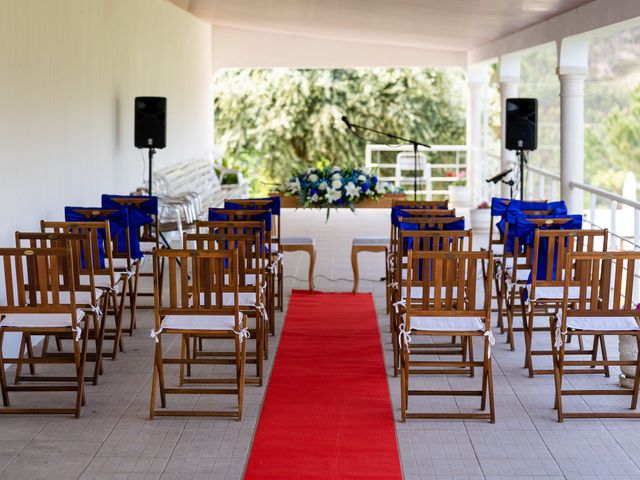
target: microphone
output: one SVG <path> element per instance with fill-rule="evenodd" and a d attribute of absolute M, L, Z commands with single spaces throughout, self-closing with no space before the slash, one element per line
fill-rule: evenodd
<path fill-rule="evenodd" d="M 349 121 L 347 117 L 343 115 L 341 118 L 342 121 L 346 124 L 347 128 L 351 130 L 352 129 L 352 125 Z"/>
<path fill-rule="evenodd" d="M 487 179 L 486 180 L 487 183 L 497 183 L 500 181 L 510 173 L 512 172 L 512 169 L 508 169 L 498 174 L 491 178 Z"/>

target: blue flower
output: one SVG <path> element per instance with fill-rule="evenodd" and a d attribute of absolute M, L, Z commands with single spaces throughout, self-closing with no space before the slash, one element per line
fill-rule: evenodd
<path fill-rule="evenodd" d="M 362 192 L 365 193 L 368 189 L 369 188 L 367 184 L 365 183 L 361 185 Z"/>
<path fill-rule="evenodd" d="M 377 176 L 372 176 L 371 181 L 373 185 L 377 184 L 378 180 Z"/>

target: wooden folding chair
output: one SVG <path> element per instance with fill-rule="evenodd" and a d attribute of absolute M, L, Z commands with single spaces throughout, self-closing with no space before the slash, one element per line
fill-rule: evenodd
<path fill-rule="evenodd" d="M 274 308 L 281 312 L 283 311 L 284 299 L 284 293 L 283 280 L 284 276 L 283 267 L 283 247 L 281 243 L 282 234 L 281 225 L 281 215 L 275 212 L 271 207 L 275 199 L 226 199 L 225 204 L 230 203 L 241 206 L 244 208 L 256 210 L 270 210 L 272 218 L 271 225 L 271 240 L 269 254 L 269 267 L 274 273 L 275 286 L 274 290 L 275 302 Z"/>
<path fill-rule="evenodd" d="M 231 222 L 264 222 L 264 215 L 271 215 L 271 211 L 267 209 L 215 209 L 216 213 L 225 216 L 227 220 L 212 220 L 213 223 L 222 221 Z M 276 264 L 272 261 L 267 265 L 266 276 L 266 285 L 264 285 L 267 299 L 267 311 L 269 319 L 268 331 L 271 336 L 275 335 L 275 297 L 277 268 L 275 268 Z M 210 222 L 204 221 L 198 221 L 196 224 L 196 233 L 205 233 L 210 231 Z M 263 224 L 265 246 L 272 244 L 272 237 L 273 223 L 270 230 Z"/>
<path fill-rule="evenodd" d="M 256 383 L 261 387 L 263 382 L 263 367 L 265 355 L 265 345 L 268 341 L 266 326 L 268 321 L 265 293 L 261 286 L 262 280 L 250 282 L 246 281 L 247 276 L 264 280 L 267 261 L 261 238 L 261 222 L 242 222 L 246 225 L 237 225 L 241 222 L 233 222 L 235 226 L 231 227 L 222 223 L 220 227 L 211 229 L 215 233 L 203 234 L 184 234 L 183 249 L 193 249 L 200 251 L 234 250 L 238 257 L 238 302 L 241 313 L 245 315 L 250 319 L 255 319 L 255 326 L 248 329 L 251 336 L 255 339 L 256 344 L 255 351 L 248 350 L 246 364 L 256 364 L 256 377 L 245 376 L 246 383 Z M 231 352 L 204 350 L 201 337 L 193 337 L 192 357 L 207 356 L 220 359 L 220 364 L 227 364 Z M 230 304 L 234 301 L 233 292 L 229 291 L 223 293 L 223 301 L 225 305 Z M 188 369 L 185 383 L 189 383 L 190 369 Z M 185 338 L 186 343 L 190 340 Z"/>
<path fill-rule="evenodd" d="M 391 322 L 392 342 L 394 354 L 394 377 L 398 373 L 400 361 L 400 350 L 398 342 L 399 328 L 406 309 L 407 295 L 407 286 L 403 285 L 407 278 L 408 272 L 408 263 L 404 260 L 409 249 L 415 252 L 442 252 L 471 251 L 473 247 L 472 230 L 454 231 L 407 231 L 401 230 L 399 241 L 400 248 L 396 253 L 396 259 L 395 264 L 399 265 L 392 283 L 399 286 L 392 289 L 392 301 Z M 466 359 L 467 351 L 472 359 L 473 353 L 470 345 L 464 339 L 462 344 L 457 344 L 454 336 L 449 343 L 434 343 L 414 344 L 413 348 L 416 353 L 421 349 L 432 349 L 426 354 L 459 355 Z M 417 282 L 411 289 L 420 289 L 421 285 Z M 465 372 L 473 376 L 473 369 L 469 369 Z M 455 373 L 465 373 L 460 370 Z"/>
<path fill-rule="evenodd" d="M 112 259 L 114 270 L 119 273 L 124 273 L 127 275 L 129 307 L 130 311 L 130 324 L 128 328 L 122 328 L 123 333 L 128 333 L 131 337 L 136 326 L 136 317 L 137 291 L 140 267 L 140 260 L 132 258 L 130 242 L 130 235 L 129 224 L 122 226 L 124 233 L 124 245 L 115 234 L 111 239 L 113 243 L 112 254 Z M 119 210 L 102 208 L 74 208 L 73 212 L 84 217 L 87 221 L 104 220 L 110 221 L 121 214 Z M 115 228 L 111 228 L 112 233 Z"/>
<path fill-rule="evenodd" d="M 488 262 L 489 273 L 488 278 L 492 278 L 492 252 L 416 252 L 409 249 L 408 256 L 409 266 L 406 284 L 408 293 L 405 320 L 400 329 L 399 340 L 402 349 L 401 362 L 401 409 L 403 422 L 406 418 L 453 419 L 487 419 L 495 423 L 495 412 L 491 363 L 491 346 L 494 342 L 490 328 L 491 306 L 491 281 L 484 281 L 484 292 L 477 292 L 477 280 L 482 261 Z M 471 359 L 451 360 L 412 360 L 411 335 L 448 336 L 466 337 L 470 343 L 474 337 L 483 337 L 484 349 L 482 361 L 475 361 Z M 446 390 L 410 389 L 410 375 L 423 373 L 419 370 L 424 367 L 445 369 L 482 367 L 482 390 Z M 410 396 L 451 396 L 481 396 L 480 410 L 485 410 L 488 395 L 490 413 L 430 412 L 408 412 Z M 417 282 L 421 287 L 420 291 L 409 289 Z"/>
<path fill-rule="evenodd" d="M 539 350 L 533 347 L 533 331 L 547 331 L 547 327 L 534 327 L 534 318 L 541 316 L 547 317 L 557 314 L 562 302 L 565 275 L 570 272 L 565 271 L 565 262 L 567 254 L 579 252 L 607 252 L 608 230 L 536 230 L 534 235 L 531 276 L 530 283 L 520 286 L 520 302 L 525 344 L 525 365 L 531 378 L 536 374 L 553 374 L 553 369 L 535 369 L 533 360 L 534 356 L 550 356 L 552 352 L 548 349 Z M 595 337 L 591 351 L 584 349 L 583 336 L 579 333 L 579 349 L 565 350 L 565 354 L 578 355 L 589 355 L 596 359 L 599 345 L 602 349 L 602 354 L 606 359 L 606 348 L 603 337 Z M 572 298 L 577 298 L 578 288 L 573 286 L 569 292 Z M 511 305 L 508 314 L 510 327 L 515 313 Z M 609 375 L 608 368 L 592 371 Z M 542 249 L 546 254 L 546 261 L 542 254 Z"/>
<path fill-rule="evenodd" d="M 506 341 L 510 346 L 511 351 L 515 351 L 515 344 L 514 331 L 522 331 L 522 327 L 513 327 L 513 312 L 520 306 L 515 303 L 520 299 L 519 288 L 527 283 L 531 274 L 533 253 L 531 245 L 524 244 L 518 236 L 514 236 L 512 252 L 508 252 L 509 232 L 511 227 L 507 221 L 504 225 L 504 254 L 500 262 L 496 263 L 495 267 L 499 269 L 500 274 L 495 274 L 497 304 L 498 302 L 498 325 L 501 329 L 501 333 L 504 332 L 503 313 L 507 312 L 507 337 Z M 567 218 L 541 219 L 527 218 L 530 222 L 538 226 L 543 225 L 549 228 L 561 225 L 573 219 Z M 548 215 L 552 211 L 522 211 L 526 215 Z"/>
<path fill-rule="evenodd" d="M 86 317 L 83 311 L 76 308 L 73 274 L 73 257 L 70 247 L 38 249 L 24 248 L 0 249 L 0 256 L 5 287 L 5 297 L 0 305 L 0 386 L 4 408 L 0 409 L 1 414 L 73 414 L 78 417 L 85 402 L 84 391 L 84 369 L 87 350 L 87 338 Z M 73 342 L 73 356 L 61 358 L 39 357 L 31 353 L 26 357 L 4 358 L 2 350 L 4 332 L 16 332 L 24 336 L 72 334 Z M 7 385 L 5 364 L 29 365 L 42 364 L 70 364 L 74 366 L 74 376 L 40 377 L 37 385 Z M 9 392 L 75 392 L 75 407 L 11 407 Z"/>
<path fill-rule="evenodd" d="M 446 210 L 447 201 L 399 201 L 395 200 L 393 206 L 400 208 L 408 208 L 404 212 L 407 217 L 425 218 L 426 217 L 455 217 L 455 209 Z M 399 230 L 399 226 L 392 221 L 391 226 L 389 251 L 387 255 L 385 274 L 387 288 L 386 293 L 387 313 L 391 313 L 391 289 L 394 284 L 393 280 L 395 268 L 396 253 L 398 248 Z"/>
<path fill-rule="evenodd" d="M 113 340 L 113 346 L 111 352 L 103 350 L 102 355 L 115 360 L 119 349 L 123 352 L 122 324 L 124 305 L 129 277 L 126 272 L 116 273 L 113 260 L 110 226 L 108 221 L 82 222 L 41 221 L 41 231 L 47 233 L 89 233 L 91 241 L 91 253 L 93 257 L 94 282 L 96 288 L 103 290 L 107 293 L 107 307 L 102 311 L 103 317 L 102 322 L 105 323 L 110 313 L 114 319 L 114 328 L 104 328 L 104 334 L 102 340 Z M 80 277 L 83 284 L 87 284 L 87 277 L 81 273 Z"/>
<path fill-rule="evenodd" d="M 75 294 L 76 308 L 80 309 L 93 320 L 88 337 L 95 345 L 95 352 L 88 352 L 86 360 L 95 364 L 93 375 L 84 379 L 97 385 L 99 375 L 102 371 L 102 351 L 104 331 L 103 313 L 107 308 L 108 294 L 95 286 L 91 237 L 89 233 L 53 233 L 31 232 L 15 232 L 16 248 L 44 249 L 51 248 L 71 248 L 73 269 L 69 270 L 68 265 L 64 264 L 60 267 L 63 271 L 61 289 L 59 294 L 62 302 L 66 304 L 70 304 L 70 292 L 73 287 Z M 35 364 L 29 365 L 31 376 L 22 376 L 22 363 L 16 366 L 15 384 L 25 381 L 38 381 L 42 378 L 35 376 Z M 26 355 L 33 356 L 32 338 L 28 335 L 22 335 L 19 353 L 21 359 Z M 52 357 L 73 355 L 70 353 L 48 351 L 48 344 L 51 336 L 44 337 L 41 355 Z M 58 342 L 63 338 L 73 340 L 71 333 L 66 336 L 60 334 L 55 337 Z M 71 281 L 73 286 L 64 282 Z"/>
<path fill-rule="evenodd" d="M 573 367 L 587 367 L 634 366 L 640 373 L 640 328 L 638 324 L 639 313 L 633 301 L 637 263 L 640 259 L 640 251 L 629 252 L 611 252 L 571 253 L 566 254 L 564 289 L 562 304 L 559 314 L 550 318 L 551 341 L 554 366 L 555 392 L 555 404 L 558 422 L 562 422 L 566 418 L 640 418 L 640 413 L 633 411 L 601 411 L 565 412 L 563 406 L 563 397 L 581 395 L 631 395 L 631 410 L 636 410 L 640 383 L 640 375 L 636 375 L 632 390 L 618 388 L 612 389 L 563 389 L 563 376 Z M 598 337 L 610 335 L 635 337 L 639 348 L 636 360 L 610 360 L 605 357 L 601 360 L 594 358 L 587 360 L 566 360 L 566 338 L 571 332 Z"/>
<path fill-rule="evenodd" d="M 153 249 L 159 249 L 164 247 L 161 242 L 161 236 L 159 224 L 159 214 L 149 213 L 152 221 L 143 225 L 135 233 L 140 241 L 140 249 L 145 259 L 151 259 Z M 129 196 L 109 196 L 109 200 L 123 207 L 135 208 L 140 209 L 142 204 L 149 201 L 150 196 L 138 196 L 133 194 Z M 136 297 L 148 297 L 152 298 L 156 292 L 152 291 L 140 291 L 138 287 L 139 278 L 149 278 L 153 281 L 153 272 L 142 272 L 140 268 L 142 265 L 142 261 L 138 267 L 139 271 L 134 278 L 134 284 L 130 285 L 129 292 L 136 291 Z M 162 282 L 163 276 L 161 269 L 159 289 L 157 294 L 162 295 Z M 153 309 L 153 305 L 138 305 L 136 302 L 136 308 L 147 309 Z"/>
<path fill-rule="evenodd" d="M 168 285 L 168 295 L 164 295 L 161 303 L 159 297 L 155 296 L 155 328 L 151 334 L 156 341 L 150 407 L 150 419 L 156 416 L 209 416 L 242 418 L 246 349 L 246 339 L 249 335 L 246 326 L 246 316 L 239 311 L 238 266 L 237 252 L 227 251 L 206 252 L 191 250 L 173 250 L 165 249 L 154 251 L 154 283 L 158 288 L 161 257 L 166 259 L 168 274 L 165 281 Z M 199 365 L 213 367 L 217 362 L 211 358 L 193 358 L 185 351 L 189 343 L 183 341 L 180 356 L 167 358 L 162 348 L 163 337 L 168 334 L 177 334 L 182 338 L 199 337 L 229 341 L 233 343 L 235 377 L 222 378 L 207 370 L 204 377 L 191 377 L 190 384 L 199 384 L 198 388 L 188 385 L 166 386 L 164 368 L 167 364 L 183 366 Z M 221 410 L 166 410 L 168 394 L 185 395 L 232 395 L 237 397 L 237 408 Z M 225 292 L 233 293 L 232 303 L 224 306 L 223 297 Z M 160 397 L 161 410 L 156 408 L 156 395 Z M 232 389 L 225 386 L 229 384 L 236 386 Z"/>

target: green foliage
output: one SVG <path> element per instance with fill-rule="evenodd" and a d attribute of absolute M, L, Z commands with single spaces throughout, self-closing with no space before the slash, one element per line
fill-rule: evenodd
<path fill-rule="evenodd" d="M 585 130 L 585 144 L 587 175 L 595 185 L 621 194 L 622 187 L 626 173 L 631 171 L 640 179 L 640 84 L 632 92 L 629 98 L 628 104 L 622 107 L 614 106 L 604 118 L 601 125 Z"/>
<path fill-rule="evenodd" d="M 352 122 L 435 144 L 460 144 L 465 142 L 465 92 L 463 71 L 456 69 L 376 69 L 338 70 L 229 70 L 221 73 L 215 80 L 215 140 L 224 145 L 226 166 L 240 169 L 250 183 L 252 193 L 260 194 L 272 188 L 269 184 L 282 184 L 291 171 L 314 166 L 325 161 L 342 167 L 361 167 L 364 163 L 365 141 L 349 134 L 340 118 L 346 114 Z M 368 143 L 388 143 L 384 138 L 367 135 Z"/>

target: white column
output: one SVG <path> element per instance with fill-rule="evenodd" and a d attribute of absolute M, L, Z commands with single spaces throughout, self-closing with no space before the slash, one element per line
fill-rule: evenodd
<path fill-rule="evenodd" d="M 516 156 L 514 151 L 510 151 L 505 148 L 506 144 L 506 100 L 509 98 L 517 98 L 518 94 L 518 84 L 519 78 L 512 76 L 501 76 L 500 81 L 501 120 L 501 150 L 500 171 L 504 171 L 510 168 L 514 168 L 514 179 L 516 170 L 514 164 Z M 501 186 L 501 197 L 509 197 L 510 191 L 509 186 L 503 183 Z"/>
<path fill-rule="evenodd" d="M 578 189 L 570 189 L 570 181 L 584 182 L 584 84 L 587 71 L 582 67 L 560 67 L 558 71 L 560 82 L 561 130 L 561 167 L 560 171 L 561 183 L 561 198 L 566 201 L 569 213 L 582 213 L 584 209 L 582 191 Z"/>
<path fill-rule="evenodd" d="M 482 114 L 482 100 L 484 83 L 470 79 L 467 84 L 468 88 L 467 121 L 466 141 L 467 143 L 467 182 L 470 192 L 471 208 L 476 208 L 479 198 L 483 196 L 481 185 L 484 179 L 485 174 L 481 160 Z"/>

